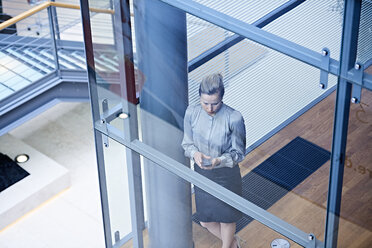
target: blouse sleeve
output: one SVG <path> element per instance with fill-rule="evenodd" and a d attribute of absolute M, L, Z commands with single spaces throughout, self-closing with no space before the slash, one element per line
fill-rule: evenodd
<path fill-rule="evenodd" d="M 192 122 L 192 108 L 193 107 L 189 106 L 186 111 L 184 119 L 184 135 L 182 143 L 182 146 L 185 151 L 185 156 L 188 157 L 194 162 L 194 155 L 198 150 L 196 146 L 194 145 L 193 138 L 191 122 Z"/>
<path fill-rule="evenodd" d="M 230 121 L 231 139 L 231 147 L 222 154 L 219 158 L 222 162 L 214 168 L 227 167 L 233 167 L 244 159 L 245 154 L 246 140 L 246 133 L 244 120 L 242 116 L 238 111 L 234 111 L 230 117 Z"/>

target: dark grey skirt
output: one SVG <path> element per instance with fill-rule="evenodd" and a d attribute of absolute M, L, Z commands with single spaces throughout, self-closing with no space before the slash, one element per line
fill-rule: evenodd
<path fill-rule="evenodd" d="M 196 211 L 197 217 L 199 221 L 206 222 L 212 222 L 233 223 L 238 221 L 242 217 L 242 213 L 234 208 L 215 197 L 195 186 L 195 195 Z M 196 163 L 194 166 L 195 171 L 204 176 L 237 194 L 241 196 L 242 194 L 242 181 L 239 166 L 235 166 L 232 168 L 225 167 L 216 169 L 208 170 L 201 169 Z"/>

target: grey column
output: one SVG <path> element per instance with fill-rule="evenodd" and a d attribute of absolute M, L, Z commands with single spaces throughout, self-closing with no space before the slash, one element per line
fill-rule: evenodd
<path fill-rule="evenodd" d="M 183 117 L 188 103 L 187 70 L 187 54 L 186 17 L 185 13 L 156 0 L 139 0 L 134 2 L 134 9 L 137 53 L 139 69 L 143 75 L 144 83 L 140 97 L 143 142 L 151 146 L 170 157 L 188 166 L 190 162 L 184 156 L 181 144 L 183 133 Z M 193 246 L 192 237 L 191 208 L 191 193 L 190 184 L 147 160 L 145 166 L 145 175 L 147 202 L 149 245 L 154 248 L 165 247 L 189 248 Z"/>

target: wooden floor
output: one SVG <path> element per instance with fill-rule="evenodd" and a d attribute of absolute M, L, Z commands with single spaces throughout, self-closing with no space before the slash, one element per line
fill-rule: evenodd
<path fill-rule="evenodd" d="M 363 90 L 362 104 L 352 104 L 350 114 L 347 148 L 347 158 L 345 167 L 339 241 L 338 247 L 359 247 L 371 247 L 372 243 L 372 113 L 372 92 Z M 271 207 L 268 211 L 274 214 L 304 231 L 314 233 L 318 239 L 323 240 L 328 188 L 330 161 L 324 165 L 288 194 Z M 243 176 L 296 137 L 300 136 L 326 149 L 331 151 L 335 97 L 335 92 L 271 138 L 247 156 L 240 166 Z M 271 240 L 279 236 L 256 222 L 252 223 L 239 233 L 247 242 L 245 247 L 270 247 Z M 300 247 L 292 242 L 290 247 Z"/>
<path fill-rule="evenodd" d="M 372 244 L 372 92 L 363 90 L 361 104 L 352 104 L 350 114 L 347 148 L 347 158 L 345 167 L 341 216 L 338 247 L 343 248 L 370 248 Z M 320 168 L 289 193 L 270 207 L 268 211 L 306 232 L 315 234 L 317 238 L 323 241 L 327 199 L 330 161 L 329 161 Z M 335 98 L 335 92 L 272 137 L 249 154 L 240 165 L 241 171 L 243 176 L 292 140 L 298 136 L 308 140 L 327 150 L 331 151 Z M 249 248 L 270 247 L 271 240 L 282 236 L 254 220 L 238 233 L 244 241 L 243 248 Z M 196 248 L 221 248 L 221 242 L 197 224 L 193 223 L 193 235 Z M 291 241 L 291 247 L 301 247 Z M 145 234 L 146 248 L 148 245 L 147 234 Z M 131 247 L 130 243 L 123 247 Z"/>

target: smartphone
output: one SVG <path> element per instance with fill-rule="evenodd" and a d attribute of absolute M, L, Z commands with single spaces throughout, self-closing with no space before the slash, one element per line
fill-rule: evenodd
<path fill-rule="evenodd" d="M 201 165 L 205 167 L 208 167 L 212 165 L 212 159 L 207 159 L 203 158 L 202 161 Z"/>

